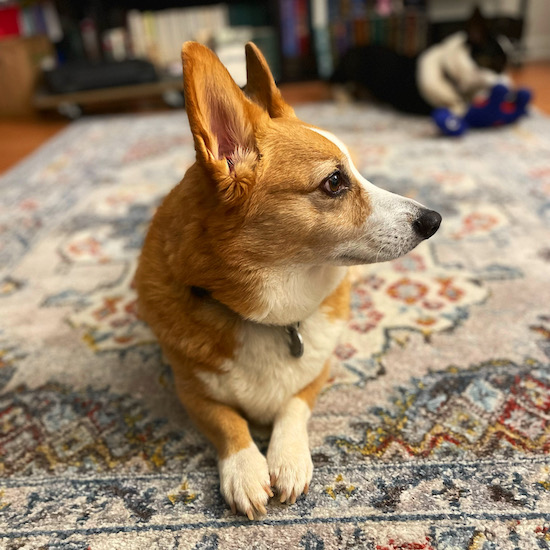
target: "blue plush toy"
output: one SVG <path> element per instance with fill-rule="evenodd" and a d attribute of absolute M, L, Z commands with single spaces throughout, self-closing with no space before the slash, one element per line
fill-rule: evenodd
<path fill-rule="evenodd" d="M 432 118 L 444 135 L 457 136 L 461 135 L 469 128 L 479 128 L 509 124 L 514 122 L 519 118 L 527 113 L 527 106 L 532 96 L 530 91 L 522 88 L 515 91 L 510 90 L 501 83 L 493 87 L 488 97 L 475 100 L 464 117 L 455 115 L 445 108 L 435 109 L 432 113 Z"/>

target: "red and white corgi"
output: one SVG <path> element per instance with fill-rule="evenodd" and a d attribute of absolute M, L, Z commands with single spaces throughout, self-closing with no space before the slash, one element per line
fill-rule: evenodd
<path fill-rule="evenodd" d="M 214 445 L 219 456 L 220 491 L 232 509 L 253 518 L 266 513 L 266 506 L 275 489 L 279 501 L 292 503 L 309 488 L 313 470 L 308 441 L 307 424 L 314 402 L 328 375 L 330 357 L 349 311 L 348 266 L 390 260 L 405 254 L 437 231 L 442 217 L 411 200 L 377 188 L 358 173 L 345 146 L 334 135 L 299 120 L 282 97 L 260 51 L 251 43 L 246 46 L 248 82 L 244 94 L 212 51 L 197 43 L 187 42 L 182 51 L 186 107 L 196 150 L 196 161 L 156 212 L 144 244 L 136 276 L 140 315 L 151 326 L 173 370 L 177 392 L 190 417 Z M 267 456 L 260 452 L 249 433 L 249 422 L 273 426 Z"/>

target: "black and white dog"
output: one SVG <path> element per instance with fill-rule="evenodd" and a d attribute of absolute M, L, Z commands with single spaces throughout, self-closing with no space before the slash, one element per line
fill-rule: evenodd
<path fill-rule="evenodd" d="M 331 78 L 331 83 L 349 85 L 365 89 L 376 99 L 407 113 L 428 114 L 435 108 L 446 107 L 458 115 L 464 114 L 471 99 L 478 92 L 487 91 L 499 82 L 508 83 L 503 74 L 507 60 L 506 53 L 496 37 L 491 34 L 487 22 L 477 7 L 466 25 L 465 31 L 453 34 L 413 58 L 401 55 L 385 47 L 376 45 L 353 48 L 344 55 Z"/>

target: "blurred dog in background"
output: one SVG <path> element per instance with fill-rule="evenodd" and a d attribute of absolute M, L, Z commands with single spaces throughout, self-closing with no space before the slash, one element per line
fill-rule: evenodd
<path fill-rule="evenodd" d="M 370 45 L 352 48 L 343 56 L 331 78 L 333 84 L 346 86 L 346 90 L 351 91 L 355 94 L 367 92 L 376 99 L 404 112 L 418 114 L 430 114 L 434 108 L 446 107 L 458 115 L 464 114 L 473 96 L 480 92 L 487 92 L 499 82 L 508 83 L 503 73 L 507 63 L 507 55 L 499 39 L 490 32 L 488 22 L 477 7 L 466 24 L 465 30 L 453 34 L 414 57 L 403 56 L 384 46 Z"/>

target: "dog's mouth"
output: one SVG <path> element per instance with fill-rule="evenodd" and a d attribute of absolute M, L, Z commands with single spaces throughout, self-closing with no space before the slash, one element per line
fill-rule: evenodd
<path fill-rule="evenodd" d="M 365 257 L 348 254 L 344 254 L 336 257 L 336 263 L 343 266 L 362 265 L 373 263 Z"/>

